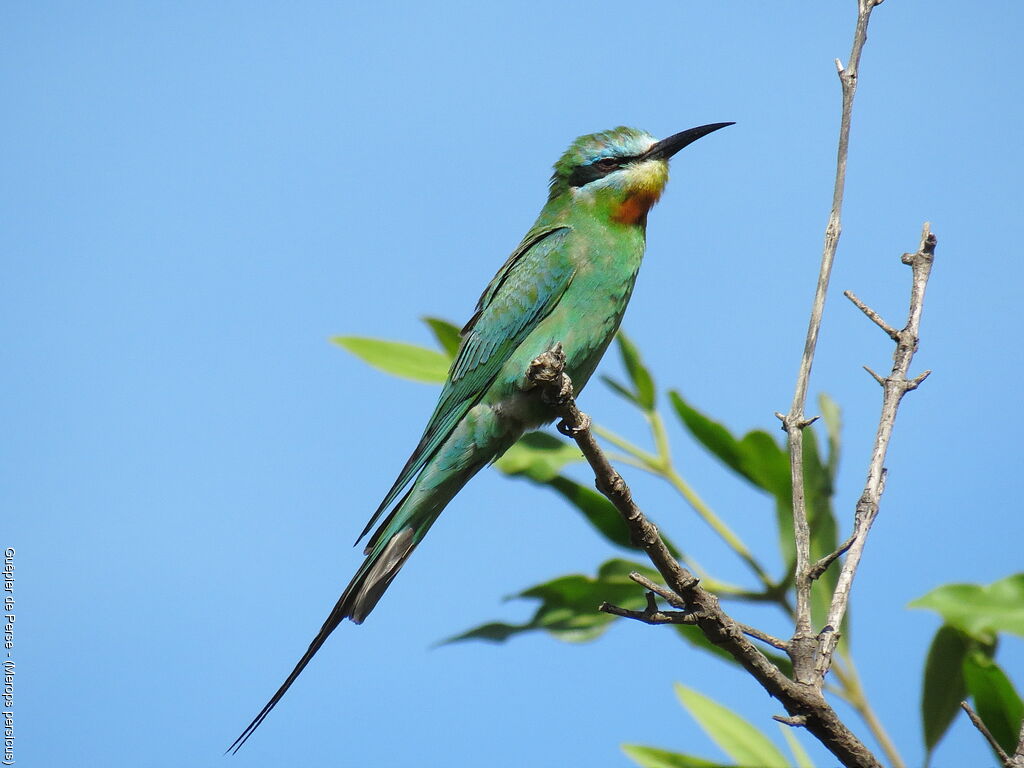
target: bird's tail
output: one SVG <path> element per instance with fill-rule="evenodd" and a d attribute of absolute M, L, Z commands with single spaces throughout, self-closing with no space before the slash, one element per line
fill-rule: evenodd
<path fill-rule="evenodd" d="M 277 704 L 330 635 L 346 617 L 359 624 L 368 616 L 413 551 L 429 530 L 443 509 L 473 475 L 506 449 L 518 435 L 503 436 L 486 447 L 480 445 L 480 431 L 462 429 L 455 432 L 428 463 L 409 491 L 396 505 L 392 512 L 373 534 L 365 549 L 366 558 L 341 596 L 321 628 L 284 682 L 230 747 L 228 753 L 237 753 Z"/>
<path fill-rule="evenodd" d="M 346 617 L 360 624 L 382 595 L 415 546 L 415 531 L 410 525 L 387 539 L 385 543 L 375 551 L 370 552 L 307 649 L 283 683 L 226 752 L 236 753 L 267 717 L 331 634 Z M 432 519 L 425 522 L 424 532 L 434 523 Z"/>

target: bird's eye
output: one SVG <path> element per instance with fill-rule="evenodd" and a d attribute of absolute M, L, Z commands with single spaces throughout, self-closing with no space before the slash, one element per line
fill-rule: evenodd
<path fill-rule="evenodd" d="M 615 169 L 619 166 L 619 162 L 616 158 L 609 157 L 598 160 L 596 164 L 601 170 L 610 171 Z"/>

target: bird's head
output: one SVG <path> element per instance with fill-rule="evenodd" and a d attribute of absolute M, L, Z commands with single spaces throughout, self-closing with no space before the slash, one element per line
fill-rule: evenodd
<path fill-rule="evenodd" d="M 732 124 L 727 122 L 707 125 L 681 132 L 659 141 L 645 131 L 623 126 L 611 130 L 578 137 L 555 164 L 550 186 L 549 202 L 565 197 L 573 202 L 593 205 L 604 209 L 610 219 L 622 224 L 644 224 L 649 210 L 658 200 L 668 180 L 668 161 L 679 150 L 709 133 Z"/>

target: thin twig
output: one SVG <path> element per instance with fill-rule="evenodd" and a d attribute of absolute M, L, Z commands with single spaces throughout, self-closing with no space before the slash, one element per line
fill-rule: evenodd
<path fill-rule="evenodd" d="M 783 651 L 789 651 L 789 646 L 788 642 L 749 625 L 738 623 L 738 625 L 745 634 Z"/>
<path fill-rule="evenodd" d="M 863 368 L 880 386 L 885 387 L 885 380 L 880 375 L 867 365 L 864 365 Z"/>
<path fill-rule="evenodd" d="M 829 554 L 819 559 L 810 569 L 809 575 L 812 580 L 816 580 L 821 577 L 833 562 L 848 551 L 855 538 L 851 535 L 847 540 L 840 544 L 838 548 Z"/>
<path fill-rule="evenodd" d="M 653 454 L 640 448 L 631 442 L 606 428 L 595 424 L 592 428 L 596 434 L 637 459 L 639 461 L 644 463 L 653 468 L 652 471 L 656 471 L 656 469 L 660 463 L 659 458 Z"/>
<path fill-rule="evenodd" d="M 641 574 L 637 572 L 632 572 L 628 575 L 633 581 L 647 589 L 651 592 L 661 596 L 669 605 L 682 610 L 686 610 L 686 604 L 680 597 L 665 587 L 645 577 Z"/>
<path fill-rule="evenodd" d="M 861 558 L 869 530 L 878 513 L 880 500 L 884 490 L 886 473 L 884 463 L 902 396 L 917 386 L 916 380 L 907 380 L 907 374 L 917 348 L 924 297 L 933 262 L 937 240 L 926 223 L 923 228 L 919 250 L 912 254 L 904 254 L 901 260 L 912 267 L 912 282 L 907 325 L 897 333 L 898 339 L 891 372 L 884 380 L 882 406 L 865 487 L 857 503 L 851 543 L 838 578 L 828 614 L 826 626 L 818 637 L 815 660 L 815 670 L 819 680 L 823 680 L 838 640 L 838 630 L 845 615 L 855 574 Z"/>
<path fill-rule="evenodd" d="M 1011 768 L 1010 756 L 1005 752 L 986 726 L 967 701 L 961 701 L 960 706 L 966 713 L 975 727 L 983 736 L 997 755 L 1004 766 Z"/>
<path fill-rule="evenodd" d="M 773 715 L 772 719 L 782 724 L 794 727 L 801 727 L 806 725 L 806 718 L 803 716 L 788 716 Z"/>
<path fill-rule="evenodd" d="M 650 471 L 648 465 L 624 453 L 613 452 L 609 452 L 609 458 L 619 464 L 625 465 L 646 471 Z"/>
<path fill-rule="evenodd" d="M 605 602 L 598 606 L 599 611 L 620 617 L 637 620 L 651 625 L 668 624 L 697 624 L 697 615 L 683 611 L 664 611 L 647 609 L 640 611 L 625 609 L 609 603 Z M 649 596 L 653 594 L 648 592 Z"/>
<path fill-rule="evenodd" d="M 924 371 L 924 372 L 908 382 L 906 388 L 908 392 L 917 388 L 933 372 L 929 369 Z"/>
<path fill-rule="evenodd" d="M 677 595 L 665 587 L 649 579 L 636 571 L 629 574 L 631 579 L 648 590 L 648 596 L 655 594 L 663 598 L 669 605 L 685 611 L 686 607 L 685 602 Z M 788 643 L 756 628 L 742 623 L 737 624 L 745 634 L 783 651 L 788 650 Z M 678 621 L 673 623 L 696 623 L 695 619 L 691 621 Z M 602 605 L 601 610 L 605 610 L 606 603 Z M 694 614 L 687 613 L 688 618 Z M 670 612 L 666 615 L 677 615 Z M 626 615 L 617 612 L 616 615 Z"/>
<path fill-rule="evenodd" d="M 815 685 L 814 660 L 816 642 L 812 627 L 810 594 L 812 585 L 810 555 L 810 534 L 805 497 L 803 459 L 803 431 L 808 423 L 804 413 L 808 386 L 832 268 L 841 231 L 841 220 L 853 102 L 858 80 L 858 69 L 862 51 L 867 39 L 867 28 L 872 10 L 882 0 L 858 0 L 858 14 L 850 57 L 846 68 L 837 60 L 837 69 L 842 89 L 842 105 L 832 206 L 825 232 L 822 259 L 804 347 L 790 411 L 782 420 L 788 438 L 791 469 L 796 566 L 794 582 L 796 593 L 796 621 L 790 654 L 793 662 L 795 679 L 805 684 Z"/>
<path fill-rule="evenodd" d="M 744 628 L 721 609 L 718 598 L 701 587 L 697 578 L 673 558 L 654 524 L 649 521 L 633 500 L 629 487 L 607 460 L 590 430 L 590 420 L 576 405 L 571 381 L 564 373 L 565 357 L 559 343 L 533 361 L 527 374 L 529 381 L 541 388 L 542 398 L 551 405 L 560 419 L 559 430 L 574 439 L 595 473 L 596 486 L 615 506 L 628 528 L 634 542 L 644 550 L 671 590 L 680 598 L 707 639 L 728 652 L 773 696 L 779 700 L 790 716 L 804 718 L 802 724 L 845 766 L 860 768 L 881 768 L 881 764 L 840 719 L 817 687 L 800 684 L 788 678 L 744 635 Z"/>
<path fill-rule="evenodd" d="M 846 290 L 843 295 L 847 298 L 870 319 L 877 325 L 894 341 L 898 341 L 898 331 L 886 323 L 882 317 L 875 311 L 862 302 L 852 291 Z"/>

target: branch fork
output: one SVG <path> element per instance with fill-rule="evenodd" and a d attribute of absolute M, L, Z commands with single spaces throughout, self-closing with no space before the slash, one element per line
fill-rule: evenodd
<path fill-rule="evenodd" d="M 643 611 L 636 611 L 619 607 L 606 602 L 601 603 L 598 607 L 599 611 L 624 618 L 628 618 L 652 625 L 669 624 L 697 624 L 699 618 L 696 614 L 685 611 L 662 611 L 658 608 L 655 592 L 646 592 L 647 605 Z"/>
<path fill-rule="evenodd" d="M 648 589 L 646 611 L 631 611 L 607 604 L 601 606 L 602 611 L 650 623 L 694 623 L 708 640 L 728 652 L 774 697 L 779 700 L 790 716 L 796 718 L 846 766 L 862 768 L 881 768 L 881 764 L 842 721 L 818 689 L 790 680 L 748 638 L 748 634 L 780 649 L 790 651 L 789 643 L 735 621 L 721 608 L 718 598 L 700 586 L 699 580 L 673 557 L 657 530 L 636 504 L 625 481 L 611 465 L 595 439 L 586 416 L 576 406 L 571 384 L 564 372 L 564 357 L 558 343 L 532 361 L 527 374 L 528 386 L 541 388 L 541 396 L 552 405 L 555 416 L 564 422 L 564 432 L 571 435 L 594 471 L 596 486 L 616 507 L 635 542 L 644 550 L 665 581 L 667 589 L 647 580 L 634 579 Z M 662 595 L 670 604 L 684 606 L 686 610 L 679 612 L 659 611 L 654 595 Z"/>

